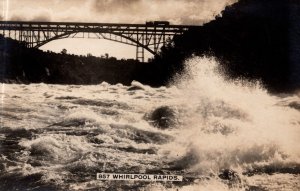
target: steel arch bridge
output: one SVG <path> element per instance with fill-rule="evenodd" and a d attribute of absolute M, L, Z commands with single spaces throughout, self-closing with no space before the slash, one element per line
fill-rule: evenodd
<path fill-rule="evenodd" d="M 196 27 L 198 26 L 178 25 L 171 25 L 166 21 L 161 21 L 147 22 L 144 24 L 129 24 L 107 23 L 86 23 L 64 22 L 37 22 L 15 21 L 0 21 L 0 32 L 3 36 L 11 38 L 25 43 L 27 47 L 34 47 L 38 48 L 51 41 L 66 38 L 91 38 L 104 39 L 130 45 L 136 46 L 136 59 L 144 63 L 145 54 L 145 50 L 154 55 L 157 54 L 161 46 L 165 45 L 167 42 L 172 40 L 175 35 L 180 35 L 192 28 Z"/>

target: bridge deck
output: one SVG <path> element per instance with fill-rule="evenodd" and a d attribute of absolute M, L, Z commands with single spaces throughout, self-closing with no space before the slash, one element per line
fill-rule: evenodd
<path fill-rule="evenodd" d="M 178 28 L 187 28 L 200 27 L 197 25 L 157 25 L 139 24 L 135 24 L 117 23 L 93 23 L 75 22 L 48 22 L 30 21 L 0 21 L 1 26 L 2 25 L 4 24 L 11 25 L 15 24 L 32 25 L 70 25 L 89 26 L 120 26 L 139 27 L 146 27 L 144 26 L 151 27 L 159 27 Z"/>

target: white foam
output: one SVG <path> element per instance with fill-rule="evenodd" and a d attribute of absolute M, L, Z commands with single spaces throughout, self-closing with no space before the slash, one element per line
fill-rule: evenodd
<path fill-rule="evenodd" d="M 177 92 L 178 96 L 175 100 L 180 103 L 186 108 L 184 125 L 178 132 L 178 136 L 175 142 L 166 145 L 165 151 L 172 160 L 176 160 L 181 156 L 192 155 L 198 160 L 195 164 L 191 164 L 190 170 L 201 173 L 209 172 L 211 169 L 217 173 L 221 168 L 232 168 L 237 170 L 252 166 L 280 163 L 289 163 L 293 162 L 300 165 L 300 149 L 299 142 L 300 130 L 299 125 L 300 113 L 292 108 L 279 106 L 277 103 L 282 99 L 269 94 L 257 83 L 252 83 L 238 80 L 234 81 L 227 81 L 219 68 L 216 60 L 212 58 L 202 57 L 196 57 L 187 61 L 186 73 L 174 80 L 174 84 L 179 88 Z M 217 129 L 221 127 L 230 129 L 229 133 L 223 134 L 220 132 L 212 132 L 211 129 Z M 177 149 L 173 150 L 173 145 L 176 145 Z"/>

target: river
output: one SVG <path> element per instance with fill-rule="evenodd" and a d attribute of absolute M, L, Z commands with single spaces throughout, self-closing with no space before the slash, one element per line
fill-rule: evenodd
<path fill-rule="evenodd" d="M 104 82 L 97 85 L 6 84 L 1 84 L 2 90 L 1 94 L 0 165 L 0 190 L 169 190 L 300 190 L 300 95 L 271 95 L 257 82 L 249 82 L 245 80 L 228 80 L 213 57 L 195 57 L 186 61 L 185 74 L 173 78 L 168 87 L 152 88 L 134 81 L 130 87 L 121 84 L 111 85 Z M 111 173 L 177 175 L 183 176 L 183 182 L 115 180 L 96 180 L 96 173 Z"/>

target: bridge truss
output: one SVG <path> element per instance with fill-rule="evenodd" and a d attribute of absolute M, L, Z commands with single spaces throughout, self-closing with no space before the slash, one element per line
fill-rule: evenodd
<path fill-rule="evenodd" d="M 186 31 L 195 26 L 177 25 L 172 25 L 166 24 L 162 25 L 146 24 L 124 24 L 102 23 L 81 23 L 59 22 L 35 22 L 13 21 L 0 21 L 0 32 L 3 36 L 11 38 L 25 43 L 27 47 L 34 47 L 38 48 L 51 41 L 66 38 L 91 38 L 104 39 L 130 45 L 136 46 L 136 59 L 142 62 L 145 62 L 145 50 L 154 55 L 158 53 L 160 47 L 164 46 L 167 42 L 172 40 L 174 36 L 182 34 Z"/>

